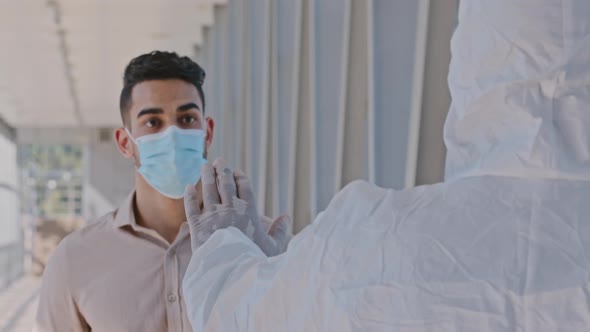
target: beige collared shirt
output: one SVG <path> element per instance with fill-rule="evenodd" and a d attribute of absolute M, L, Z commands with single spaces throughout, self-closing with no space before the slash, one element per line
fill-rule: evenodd
<path fill-rule="evenodd" d="M 175 241 L 171 244 L 154 231 L 137 225 L 133 212 L 134 196 L 133 192 L 119 209 L 102 217 L 95 222 L 65 238 L 58 247 L 49 262 L 44 273 L 36 324 L 36 331 L 44 332 L 91 331 L 106 332 L 129 331 L 193 331 L 186 316 L 186 309 L 182 294 L 182 281 L 191 257 L 191 245 L 188 225 L 184 222 Z"/>

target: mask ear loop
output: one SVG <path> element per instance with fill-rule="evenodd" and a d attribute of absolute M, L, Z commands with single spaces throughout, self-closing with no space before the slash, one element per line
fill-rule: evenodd
<path fill-rule="evenodd" d="M 136 141 L 130 132 L 127 127 L 125 127 L 125 131 L 126 131 L 131 141 L 136 145 L 137 145 L 137 142 Z"/>
<path fill-rule="evenodd" d="M 131 141 L 136 145 L 138 145 L 137 143 L 130 132 L 127 127 L 125 127 L 125 131 L 126 131 Z M 140 169 L 136 166 L 138 165 L 134 165 L 134 166 L 137 172 Z"/>

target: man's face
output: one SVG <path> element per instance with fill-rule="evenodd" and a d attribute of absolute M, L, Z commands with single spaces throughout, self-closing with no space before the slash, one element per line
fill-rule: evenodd
<path fill-rule="evenodd" d="M 142 136 L 162 132 L 174 125 L 181 129 L 200 129 L 206 131 L 205 154 L 212 141 L 214 124 L 213 119 L 204 117 L 202 101 L 195 86 L 182 80 L 171 79 L 169 80 L 156 80 L 141 82 L 133 87 L 131 95 L 131 105 L 128 111 L 129 129 L 135 139 Z M 125 157 L 135 159 L 136 166 L 139 166 L 139 154 L 124 129 L 117 129 L 116 137 L 119 148 Z"/>

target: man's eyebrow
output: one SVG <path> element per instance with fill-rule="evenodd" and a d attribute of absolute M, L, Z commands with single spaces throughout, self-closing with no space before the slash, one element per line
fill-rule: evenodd
<path fill-rule="evenodd" d="M 137 118 L 139 118 L 144 115 L 151 114 L 161 114 L 165 112 L 160 108 L 148 108 L 142 110 L 138 113 Z"/>
<path fill-rule="evenodd" d="M 200 109 L 196 104 L 191 102 L 192 103 L 189 103 L 179 106 L 177 109 L 178 112 L 182 112 L 187 111 L 191 109 L 196 108 L 197 110 L 201 110 Z"/>

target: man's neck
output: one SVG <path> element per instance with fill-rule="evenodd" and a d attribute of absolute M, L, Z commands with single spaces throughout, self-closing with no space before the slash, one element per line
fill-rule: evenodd
<path fill-rule="evenodd" d="M 186 221 L 183 199 L 173 199 L 163 196 L 147 183 L 143 177 L 136 173 L 136 197 L 135 201 L 136 213 L 136 223 L 141 226 L 155 231 L 171 244 L 174 242 L 180 230 L 181 225 Z"/>

